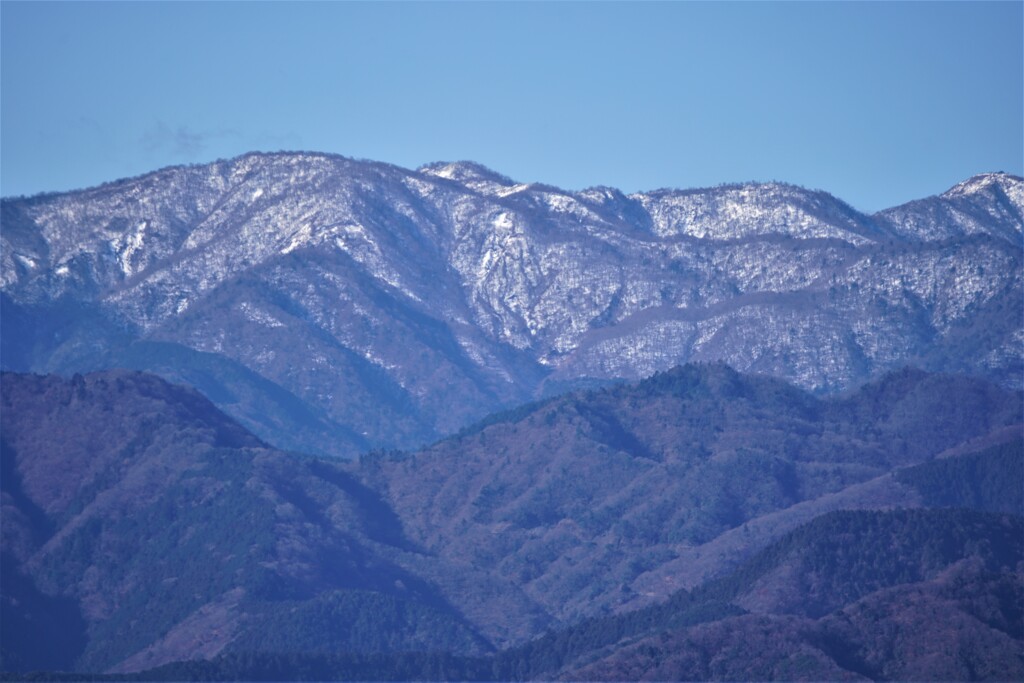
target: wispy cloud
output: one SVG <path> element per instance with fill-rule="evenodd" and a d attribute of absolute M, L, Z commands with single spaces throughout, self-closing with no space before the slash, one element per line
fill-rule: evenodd
<path fill-rule="evenodd" d="M 195 130 L 181 124 L 175 127 L 167 125 L 164 121 L 159 121 L 142 135 L 140 142 L 143 149 L 150 154 L 163 153 L 170 153 L 177 157 L 190 160 L 198 158 L 208 147 L 213 142 L 230 138 L 240 138 L 241 134 L 237 130 L 226 128 L 214 130 Z"/>

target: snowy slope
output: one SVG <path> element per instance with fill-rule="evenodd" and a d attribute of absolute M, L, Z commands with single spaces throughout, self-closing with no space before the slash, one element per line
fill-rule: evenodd
<path fill-rule="evenodd" d="M 575 192 L 515 181 L 471 162 L 437 163 L 415 170 L 328 154 L 252 154 L 207 165 L 171 168 L 84 191 L 2 201 L 3 365 L 12 369 L 72 371 L 120 364 L 136 366 L 195 384 L 259 435 L 284 446 L 349 455 L 370 447 L 407 446 L 427 441 L 494 411 L 576 383 L 641 377 L 689 360 L 724 360 L 737 368 L 778 375 L 814 390 L 843 389 L 887 368 L 909 363 L 986 375 L 1013 387 L 1021 385 L 1021 223 L 1024 195 L 1022 179 L 1004 174 L 977 176 L 940 195 L 868 216 L 821 191 L 773 183 L 627 195 L 608 187 Z"/>

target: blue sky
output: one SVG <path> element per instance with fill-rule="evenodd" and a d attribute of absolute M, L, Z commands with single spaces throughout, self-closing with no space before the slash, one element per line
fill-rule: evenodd
<path fill-rule="evenodd" d="M 0 11 L 0 191 L 5 196 L 84 187 L 173 164 L 210 161 L 254 150 L 317 150 L 415 167 L 434 160 L 474 159 L 520 181 L 538 181 L 573 189 L 606 184 L 630 191 L 752 180 L 782 180 L 829 191 L 865 211 L 940 192 L 974 173 L 998 170 L 1024 174 L 1024 2 L 823 3 L 571 2 L 272 3 L 221 2 L 20 3 L 3 0 Z"/>

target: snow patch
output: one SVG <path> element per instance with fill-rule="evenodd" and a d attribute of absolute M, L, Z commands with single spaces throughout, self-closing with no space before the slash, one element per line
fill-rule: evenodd
<path fill-rule="evenodd" d="M 312 236 L 312 227 L 308 224 L 303 224 L 293 235 L 288 245 L 282 249 L 281 254 L 288 254 L 309 242 Z"/>
<path fill-rule="evenodd" d="M 280 328 L 286 325 L 268 313 L 246 302 L 239 304 L 239 308 L 248 320 L 272 328 Z"/>
<path fill-rule="evenodd" d="M 519 193 L 529 189 L 532 187 L 528 184 L 518 184 L 509 188 L 498 191 L 497 195 L 501 197 L 507 197 L 511 195 Z"/>
<path fill-rule="evenodd" d="M 19 254 L 15 254 L 15 258 L 26 267 L 30 269 L 34 269 L 38 267 L 36 261 L 30 257 Z"/>
<path fill-rule="evenodd" d="M 111 247 L 118 256 L 118 262 L 124 275 L 130 277 L 142 269 L 133 264 L 137 253 L 143 252 L 145 234 L 149 226 L 149 221 L 143 220 L 136 225 L 132 233 L 120 236 L 111 241 Z"/>

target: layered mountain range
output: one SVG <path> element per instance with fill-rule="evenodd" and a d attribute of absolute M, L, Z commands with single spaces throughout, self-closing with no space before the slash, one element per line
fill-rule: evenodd
<path fill-rule="evenodd" d="M 516 181 L 469 162 L 431 164 L 416 170 L 328 155 L 279 153 L 167 169 L 82 191 L 3 200 L 0 208 L 0 670 L 163 680 L 1019 680 L 1024 674 L 1024 179 L 1000 173 L 975 176 L 940 195 L 868 215 L 822 192 L 776 183 L 625 194 L 608 187 L 571 192 Z"/>
<path fill-rule="evenodd" d="M 821 398 L 780 380 L 740 374 L 722 365 L 689 365 L 635 384 L 572 393 L 499 415 L 419 453 L 376 454 L 354 461 L 288 454 L 266 446 L 196 392 L 149 375 L 121 370 L 68 378 L 5 373 L 0 380 L 0 438 L 3 582 L 0 586 L 0 668 L 6 671 L 55 670 L 124 673 L 167 680 L 498 679 L 750 679 L 754 678 L 1008 680 L 1024 675 L 1024 573 L 1022 395 L 981 380 L 903 370 L 841 397 Z"/>
<path fill-rule="evenodd" d="M 408 448 L 428 443 L 494 411 L 578 388 L 639 379 L 688 361 L 722 361 L 741 371 L 778 376 L 816 393 L 843 390 L 902 365 L 977 375 L 1014 389 L 1023 383 L 1022 226 L 1024 181 L 1007 173 L 976 176 L 939 195 L 867 216 L 826 193 L 775 183 L 627 194 L 606 187 L 574 192 L 514 181 L 473 163 L 438 163 L 414 170 L 323 154 L 252 154 L 207 165 L 171 168 L 84 191 L 2 200 L 2 321 L 0 359 L 5 370 L 69 373 L 116 367 L 142 369 L 195 387 L 258 437 L 279 447 L 348 458 L 371 448 Z"/>

